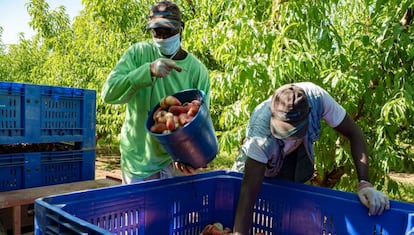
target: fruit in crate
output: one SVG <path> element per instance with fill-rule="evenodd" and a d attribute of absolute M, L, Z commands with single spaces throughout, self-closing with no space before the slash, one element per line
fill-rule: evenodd
<path fill-rule="evenodd" d="M 192 121 L 192 120 L 197 114 L 201 106 L 201 102 L 197 99 L 192 100 L 191 102 L 187 102 L 183 103 L 175 97 L 170 95 L 162 98 L 160 102 L 160 107 L 154 112 L 152 117 L 155 123 L 151 126 L 150 131 L 154 133 L 163 134 L 170 133 Z"/>
<path fill-rule="evenodd" d="M 219 222 L 217 222 L 210 224 L 206 225 L 200 235 L 228 235 L 232 234 L 232 230 L 230 228 L 226 227 L 224 228 L 223 224 Z M 264 233 L 255 233 L 255 235 L 264 235 Z"/>
<path fill-rule="evenodd" d="M 231 234 L 231 229 L 226 227 L 226 228 L 219 222 L 214 222 L 216 223 L 206 225 L 204 229 L 203 230 L 200 235 L 222 235 Z"/>

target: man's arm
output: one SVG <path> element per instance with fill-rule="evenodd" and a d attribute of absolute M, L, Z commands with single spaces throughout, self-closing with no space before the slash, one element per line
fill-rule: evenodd
<path fill-rule="evenodd" d="M 349 115 L 346 115 L 344 119 L 335 129 L 340 133 L 347 137 L 350 141 L 351 145 L 351 151 L 353 159 L 357 172 L 359 181 L 358 188 L 358 196 L 362 204 L 369 208 L 369 215 L 381 215 L 384 210 L 388 210 L 390 207 L 390 203 L 388 197 L 381 192 L 376 190 L 373 186 L 369 181 L 368 169 L 369 169 L 368 159 L 367 146 L 364 135 L 361 130 L 357 125 L 350 117 Z"/>
<path fill-rule="evenodd" d="M 256 201 L 257 196 L 261 188 L 264 176 L 265 169 L 266 165 L 257 161 L 247 157 L 244 174 L 237 208 L 236 213 L 233 231 L 235 235 L 241 235 L 248 234 L 251 227 L 252 222 L 254 205 Z"/>
<path fill-rule="evenodd" d="M 361 180 L 369 181 L 369 177 L 368 168 L 369 168 L 367 146 L 365 138 L 361 130 L 358 125 L 354 122 L 348 114 L 346 114 L 344 120 L 334 129 L 346 137 L 350 142 L 351 152 L 355 166 L 357 171 L 358 179 Z"/>

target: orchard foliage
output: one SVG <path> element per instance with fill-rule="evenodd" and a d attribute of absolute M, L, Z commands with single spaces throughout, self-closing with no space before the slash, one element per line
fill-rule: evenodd
<path fill-rule="evenodd" d="M 244 0 L 236 1 L 214 0 L 176 0 L 182 9 L 185 26 L 183 37 L 183 47 L 197 56 L 209 69 L 212 83 L 211 112 L 220 145 L 220 155 L 214 163 L 227 161 L 230 166 L 240 146 L 250 114 L 256 105 L 270 96 L 277 87 L 288 82 L 311 81 L 323 87 L 344 106 L 365 133 L 370 150 L 371 179 L 379 185 L 386 186 L 389 193 L 397 192 L 397 188 L 387 176 L 390 171 L 413 171 L 413 145 L 414 133 L 412 117 L 414 113 L 414 29 L 410 18 L 401 24 L 404 13 L 412 11 L 412 1 L 356 0 L 339 1 L 335 0 L 306 1 L 302 0 Z M 97 134 L 100 144 L 117 142 L 124 115 L 124 106 L 104 105 L 99 93 L 106 78 L 114 65 L 128 47 L 137 41 L 150 40 L 150 35 L 145 29 L 149 8 L 155 1 L 143 0 L 82 0 L 83 10 L 73 20 L 68 17 L 63 6 L 52 10 L 44 0 L 30 0 L 26 7 L 32 19 L 30 25 L 38 33 L 32 38 L 28 39 L 21 35 L 18 44 L 6 45 L 0 42 L 0 72 L 2 80 L 96 89 L 98 94 L 97 101 Z M 342 178 L 353 179 L 340 181 L 338 187 L 354 191 L 356 178 L 347 141 L 324 124 L 321 139 L 315 146 L 318 173 L 323 175 L 335 168 L 344 166 L 345 172 Z"/>

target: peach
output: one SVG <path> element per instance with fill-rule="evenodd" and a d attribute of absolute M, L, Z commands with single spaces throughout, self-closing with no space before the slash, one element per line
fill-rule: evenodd
<path fill-rule="evenodd" d="M 166 129 L 167 131 L 167 127 L 165 123 L 157 123 L 153 125 L 150 130 L 152 131 L 150 132 L 157 133 L 163 133 Z"/>
<path fill-rule="evenodd" d="M 199 110 L 200 106 L 199 106 L 192 104 L 188 112 L 187 113 L 188 115 L 194 117 L 197 113 Z"/>
<path fill-rule="evenodd" d="M 175 125 L 174 115 L 172 113 L 168 112 L 167 113 L 165 116 L 166 118 L 166 125 L 168 130 L 172 131 L 176 129 L 176 123 Z"/>
<path fill-rule="evenodd" d="M 174 115 L 178 115 L 182 113 L 187 113 L 189 109 L 189 108 L 188 104 L 187 106 L 175 105 L 173 105 L 169 107 L 168 111 L 174 114 Z"/>
<path fill-rule="evenodd" d="M 156 121 L 154 122 L 161 123 L 165 123 L 166 121 L 166 115 L 168 112 L 164 110 L 161 109 L 158 113 L 157 111 L 157 113 L 154 120 Z"/>
<path fill-rule="evenodd" d="M 169 95 L 170 96 L 166 96 L 161 99 L 160 103 L 160 107 L 164 109 L 168 109 L 170 106 L 175 105 L 181 105 L 181 103 L 176 97 Z"/>
<path fill-rule="evenodd" d="M 178 117 L 179 122 L 181 126 L 182 126 L 188 123 L 192 120 L 193 117 L 190 116 L 186 113 L 181 113 Z"/>

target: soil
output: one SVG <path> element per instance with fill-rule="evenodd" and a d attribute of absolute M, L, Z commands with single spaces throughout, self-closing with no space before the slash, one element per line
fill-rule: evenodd
<path fill-rule="evenodd" d="M 396 181 L 406 184 L 409 184 L 414 185 L 414 173 L 392 173 L 391 172 L 390 177 Z"/>
<path fill-rule="evenodd" d="M 120 168 L 120 157 L 116 155 L 113 155 L 109 156 L 98 156 L 96 157 L 95 166 L 95 179 L 99 179 L 111 177 L 110 178 L 122 179 L 122 174 Z"/>
<path fill-rule="evenodd" d="M 96 162 L 95 179 L 110 177 L 114 178 L 121 179 L 120 161 L 120 157 L 117 155 L 108 155 L 110 156 L 103 155 L 99 155 L 101 156 L 97 156 Z M 391 173 L 390 176 L 393 179 L 401 183 L 414 185 L 414 173 Z"/>

